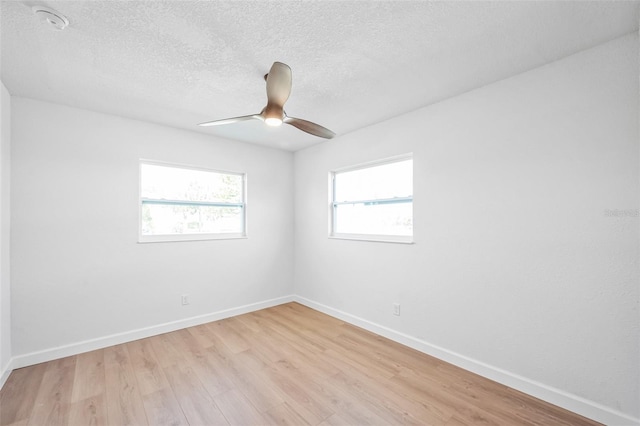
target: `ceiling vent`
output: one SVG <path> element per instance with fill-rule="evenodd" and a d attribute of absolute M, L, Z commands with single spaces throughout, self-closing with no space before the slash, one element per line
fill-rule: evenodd
<path fill-rule="evenodd" d="M 42 6 L 34 6 L 32 9 L 35 15 L 43 22 L 48 24 L 52 28 L 59 31 L 65 29 L 69 25 L 69 21 L 65 16 L 58 12 L 52 9 Z"/>

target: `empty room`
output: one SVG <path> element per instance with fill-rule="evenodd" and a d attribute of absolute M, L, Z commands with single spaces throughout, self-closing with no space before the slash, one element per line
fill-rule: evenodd
<path fill-rule="evenodd" d="M 434 425 L 640 425 L 640 1 L 122 1 L 0 0 L 0 425 Z"/>

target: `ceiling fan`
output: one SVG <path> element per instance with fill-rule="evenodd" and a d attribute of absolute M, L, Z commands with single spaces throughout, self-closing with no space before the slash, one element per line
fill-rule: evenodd
<path fill-rule="evenodd" d="M 265 77 L 268 102 L 265 108 L 264 107 L 260 113 L 256 114 L 212 121 L 198 124 L 201 126 L 213 126 L 230 124 L 238 122 L 252 120 L 256 119 L 264 121 L 267 125 L 274 126 L 279 126 L 283 123 L 291 125 L 307 133 L 323 138 L 330 139 L 334 137 L 335 133 L 324 127 L 306 120 L 287 116 L 283 108 L 284 104 L 289 97 L 291 91 L 292 79 L 292 73 L 289 66 L 280 62 L 274 62 L 269 72 Z"/>

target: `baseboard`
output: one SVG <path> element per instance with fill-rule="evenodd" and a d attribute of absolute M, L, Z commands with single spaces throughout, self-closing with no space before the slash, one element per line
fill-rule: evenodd
<path fill-rule="evenodd" d="M 640 425 L 640 419 L 632 417 L 597 403 L 512 373 L 465 356 L 369 321 L 300 296 L 295 296 L 294 300 L 299 303 L 402 344 L 492 380 L 583 416 L 610 426 L 623 426 Z"/>
<path fill-rule="evenodd" d="M 75 343 L 12 357 L 11 370 L 57 359 L 132 341 L 182 329 L 247 313 L 275 306 L 293 301 L 295 297 L 291 295 L 215 312 L 152 326 Z"/>
<path fill-rule="evenodd" d="M 12 357 L 2 371 L 0 371 L 0 390 L 2 389 L 8 378 L 11 373 L 16 367 L 14 367 L 14 360 Z"/>

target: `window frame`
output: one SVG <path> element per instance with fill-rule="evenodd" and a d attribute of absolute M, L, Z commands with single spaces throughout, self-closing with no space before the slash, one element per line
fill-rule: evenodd
<path fill-rule="evenodd" d="M 336 186 L 336 175 L 342 173 L 371 168 L 408 160 L 413 160 L 413 153 L 404 154 L 350 166 L 334 169 L 329 172 L 329 233 L 328 238 L 332 239 L 351 240 L 374 242 L 380 242 L 410 244 L 414 243 L 413 229 L 411 235 L 362 234 L 335 232 L 337 221 L 336 209 L 340 205 L 359 203 L 367 203 L 388 204 L 402 202 L 411 202 L 412 208 L 412 218 L 414 197 L 413 190 L 411 197 L 405 197 L 355 200 L 346 202 L 335 202 Z M 413 173 L 412 175 L 412 184 L 413 182 Z"/>
<path fill-rule="evenodd" d="M 138 243 L 172 242 L 191 241 L 223 240 L 234 239 L 244 239 L 248 238 L 247 229 L 247 174 L 243 172 L 239 172 L 216 169 L 200 166 L 145 159 L 139 159 L 138 172 Z M 143 165 L 151 165 L 174 168 L 191 170 L 230 175 L 241 176 L 242 180 L 242 185 L 241 189 L 242 193 L 241 202 L 237 203 L 185 201 L 181 200 L 170 200 L 150 199 L 142 197 L 142 169 Z M 218 206 L 223 207 L 227 206 L 240 207 L 242 212 L 241 217 L 242 231 L 238 233 L 205 233 L 144 235 L 142 232 L 142 209 L 146 199 L 147 204 L 181 205 L 188 206 L 198 205 L 203 206 Z"/>

